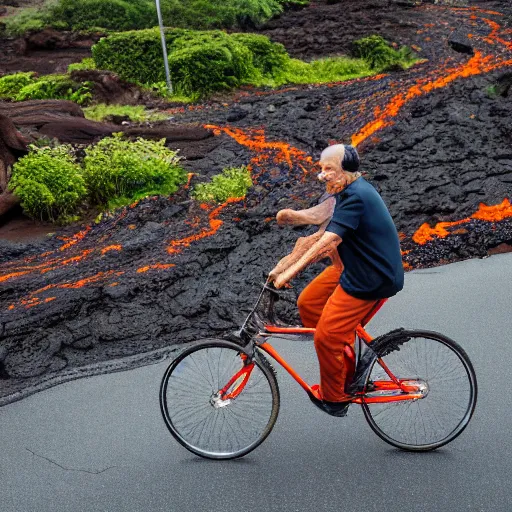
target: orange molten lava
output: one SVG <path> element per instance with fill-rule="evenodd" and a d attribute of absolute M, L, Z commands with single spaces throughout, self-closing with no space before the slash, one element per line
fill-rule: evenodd
<path fill-rule="evenodd" d="M 180 240 L 175 240 L 171 241 L 167 249 L 168 254 L 176 254 L 181 252 L 184 247 L 188 247 L 192 242 L 214 235 L 222 225 L 223 221 L 217 218 L 217 217 L 227 205 L 243 200 L 245 198 L 241 197 L 239 198 L 231 198 L 213 210 L 209 215 L 209 228 L 204 228 L 198 233 Z"/>
<path fill-rule="evenodd" d="M 277 141 L 269 142 L 265 140 L 264 130 L 252 130 L 252 133 L 250 134 L 238 128 L 232 127 L 221 127 L 213 125 L 203 125 L 207 129 L 212 129 L 217 135 L 221 132 L 225 133 L 242 145 L 255 152 L 261 153 L 251 161 L 258 163 L 269 158 L 268 152 L 276 152 L 274 159 L 274 163 L 286 162 L 290 168 L 293 166 L 293 159 L 305 161 L 309 163 L 313 163 L 312 157 L 306 153 L 284 142 Z"/>
<path fill-rule="evenodd" d="M 120 251 L 122 250 L 122 246 L 117 244 L 118 245 L 111 245 L 107 246 L 100 250 L 102 255 L 108 252 L 113 250 L 116 251 Z"/>
<path fill-rule="evenodd" d="M 150 270 L 155 269 L 167 269 L 177 266 L 174 264 L 160 264 L 156 263 L 158 264 L 154 264 L 138 268 L 136 273 L 144 273 Z"/>
<path fill-rule="evenodd" d="M 415 243 L 422 245 L 434 238 L 444 238 L 450 234 L 448 228 L 467 223 L 473 219 L 493 222 L 497 222 L 512 217 L 512 206 L 509 199 L 505 199 L 503 202 L 497 205 L 490 206 L 480 203 L 479 208 L 471 217 L 457 221 L 451 222 L 443 222 L 439 223 L 434 227 L 430 227 L 426 222 L 416 231 L 412 238 Z"/>
<path fill-rule="evenodd" d="M 502 203 L 492 206 L 488 206 L 480 202 L 479 209 L 472 216 L 473 219 L 495 222 L 501 221 L 507 218 L 512 217 L 512 207 L 511 203 L 509 199 L 504 199 Z"/>
<path fill-rule="evenodd" d="M 19 305 L 23 305 L 28 308 L 42 303 L 41 299 L 38 298 L 37 295 L 51 289 L 76 289 L 81 288 L 87 285 L 97 283 L 106 280 L 112 276 L 118 276 L 125 273 L 122 271 L 118 271 L 111 270 L 104 272 L 99 272 L 92 276 L 79 280 L 75 282 L 67 283 L 50 284 L 30 293 L 27 297 L 19 301 Z M 11 304 L 7 309 L 12 310 L 17 306 L 15 304 Z M 44 302 L 54 301 L 55 297 L 48 298 Z"/>
<path fill-rule="evenodd" d="M 92 228 L 88 225 L 85 229 L 77 233 L 70 238 L 68 237 L 61 237 L 60 239 L 66 242 L 63 246 L 61 246 L 59 250 L 63 251 L 74 245 L 83 239 L 91 229 Z"/>
<path fill-rule="evenodd" d="M 483 56 L 482 52 L 477 51 L 473 57 L 466 63 L 455 68 L 447 70 L 448 74 L 440 77 L 432 81 L 420 80 L 406 92 L 395 95 L 383 109 L 378 108 L 375 113 L 377 118 L 366 125 L 356 134 L 352 138 L 352 145 L 357 146 L 380 129 L 393 125 L 392 119 L 396 117 L 404 105 L 415 98 L 428 93 L 436 89 L 443 88 L 458 78 L 465 78 L 470 76 L 488 72 L 501 67 L 512 65 L 512 59 L 507 61 L 499 60 L 496 61 L 493 56 Z"/>

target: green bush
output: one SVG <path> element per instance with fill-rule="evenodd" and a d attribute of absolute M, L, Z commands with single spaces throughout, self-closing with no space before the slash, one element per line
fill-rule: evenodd
<path fill-rule="evenodd" d="M 169 118 L 169 116 L 165 114 L 154 112 L 148 112 L 143 105 L 134 106 L 126 105 L 115 105 L 97 104 L 83 109 L 86 118 L 95 121 L 102 121 L 109 116 L 126 116 L 132 121 L 136 122 L 155 121 L 164 120 Z"/>
<path fill-rule="evenodd" d="M 9 184 L 9 188 L 21 201 L 21 205 L 26 214 L 34 218 L 62 221 L 68 220 L 70 215 L 74 214 L 86 195 L 86 190 L 80 167 L 75 161 L 71 153 L 71 146 L 62 145 L 56 148 L 38 148 L 31 145 L 29 154 L 21 158 L 14 164 L 11 178 Z"/>
<path fill-rule="evenodd" d="M 92 57 L 83 58 L 81 62 L 69 64 L 67 70 L 68 73 L 72 73 L 73 71 L 88 70 L 92 70 L 96 69 L 95 62 L 94 64 L 94 60 Z"/>
<path fill-rule="evenodd" d="M 122 138 L 122 134 L 115 134 L 111 137 L 105 138 L 93 146 L 88 147 L 85 151 L 84 166 L 84 177 L 91 199 L 95 204 L 108 205 L 110 201 L 115 201 L 116 206 L 129 203 L 136 199 L 144 196 L 160 194 L 169 195 L 177 191 L 179 184 L 186 182 L 186 173 L 179 165 L 179 158 L 176 152 L 165 147 L 165 138 L 157 142 L 139 138 L 133 142 Z"/>
<path fill-rule="evenodd" d="M 55 4 L 49 7 L 52 19 L 65 23 L 71 30 L 78 30 L 89 29 L 93 27 L 100 27 L 105 29 L 122 30 L 127 30 L 147 27 L 155 24 L 156 14 L 154 3 L 147 0 L 60 0 Z"/>
<path fill-rule="evenodd" d="M 366 61 L 359 59 L 351 59 L 344 57 L 335 57 L 315 60 L 308 63 L 295 59 L 291 59 L 284 71 L 276 74 L 273 81 L 270 85 L 277 86 L 288 84 L 299 84 L 336 82 L 371 75 L 372 71 Z"/>
<path fill-rule="evenodd" d="M 165 33 L 168 49 L 172 80 L 178 93 L 193 97 L 204 96 L 216 91 L 233 87 L 243 83 L 258 83 L 258 77 L 276 72 L 280 66 L 284 66 L 289 59 L 283 46 L 272 42 L 264 36 L 245 34 L 237 34 L 229 35 L 221 31 L 191 31 L 180 29 L 166 29 Z M 101 39 L 92 49 L 93 57 L 98 68 L 114 71 L 126 80 L 133 81 L 140 84 L 162 83 L 165 79 L 159 31 L 154 29 L 116 34 Z"/>
<path fill-rule="evenodd" d="M 125 30 L 150 28 L 156 25 L 157 16 L 153 0 L 48 0 L 46 4 L 36 8 L 23 9 L 13 16 L 6 18 L 5 22 L 8 33 L 16 35 L 50 26 L 60 29 L 87 30 L 109 29 L 118 31 Z M 161 6 L 164 22 L 170 26 L 192 29 L 242 28 L 258 26 L 282 12 L 284 7 L 306 6 L 309 0 L 161 0 Z"/>
<path fill-rule="evenodd" d="M 250 173 L 246 166 L 238 168 L 230 168 L 224 169 L 222 173 L 217 175 L 213 176 L 210 183 L 201 183 L 196 185 L 192 194 L 195 199 L 202 202 L 217 202 L 221 203 L 230 198 L 234 198 L 245 197 L 249 188 L 253 185 Z"/>
<path fill-rule="evenodd" d="M 237 27 L 258 26 L 273 17 L 281 13 L 283 9 L 280 1 L 276 0 L 162 0 L 162 14 L 166 23 L 172 26 L 195 29 L 233 28 Z"/>
<path fill-rule="evenodd" d="M 256 34 L 240 33 L 234 33 L 230 35 L 233 40 L 247 47 L 252 53 L 254 67 L 258 69 L 264 75 L 271 75 L 282 70 L 288 65 L 290 58 L 285 48 L 282 44 L 272 42 L 268 37 Z"/>
<path fill-rule="evenodd" d="M 87 82 L 81 83 L 77 83 L 73 81 L 66 75 L 46 75 L 23 87 L 14 98 L 17 101 L 21 101 L 35 99 L 65 99 L 77 102 L 79 104 L 85 104 L 92 99 L 91 84 Z"/>
<path fill-rule="evenodd" d="M 0 78 L 0 98 L 7 99 L 11 99 L 15 97 L 24 87 L 35 82 L 34 76 L 34 72 L 21 72 L 16 74 L 8 75 L 4 76 Z"/>
<path fill-rule="evenodd" d="M 21 10 L 12 16 L 7 17 L 4 19 L 6 31 L 9 35 L 18 36 L 22 35 L 28 32 L 41 30 L 50 24 L 50 19 L 46 9 L 30 8 L 21 9 Z"/>
<path fill-rule="evenodd" d="M 408 47 L 403 47 L 398 50 L 393 49 L 386 40 L 380 36 L 376 35 L 372 35 L 353 42 L 353 52 L 355 56 L 366 60 L 373 70 L 384 71 L 396 68 L 406 68 L 415 60 L 412 52 Z"/>
<path fill-rule="evenodd" d="M 195 44 L 191 41 L 171 53 L 169 57 L 169 67 L 178 93 L 190 96 L 195 95 L 206 96 L 216 91 L 233 88 L 250 79 L 255 70 L 252 64 L 252 55 L 248 48 L 240 44 L 230 41 L 226 36 L 226 40 L 199 41 Z"/>
<path fill-rule="evenodd" d="M 99 40 L 92 48 L 92 55 L 97 68 L 116 72 L 121 78 L 141 84 L 165 81 L 165 76 L 160 38 L 158 29 L 147 29 L 149 30 L 132 31 L 114 34 Z M 168 49 L 172 47 L 175 39 L 187 32 L 181 29 L 166 29 L 165 33 Z"/>
<path fill-rule="evenodd" d="M 193 99 L 210 95 L 216 91 L 229 89 L 242 84 L 274 87 L 286 84 L 325 83 L 366 76 L 396 67 L 405 68 L 416 62 L 413 55 L 407 47 L 397 50 L 393 49 L 379 36 L 364 38 L 354 43 L 355 52 L 361 57 L 357 59 L 342 57 L 321 59 L 308 63 L 290 58 L 282 45 L 270 41 L 266 36 L 240 33 L 228 34 L 221 31 L 195 31 L 180 29 L 165 29 L 172 80 L 177 92 Z M 92 49 L 94 59 L 98 68 L 114 71 L 126 80 L 142 84 L 163 83 L 165 78 L 159 33 L 157 29 L 115 34 L 101 39 Z"/>

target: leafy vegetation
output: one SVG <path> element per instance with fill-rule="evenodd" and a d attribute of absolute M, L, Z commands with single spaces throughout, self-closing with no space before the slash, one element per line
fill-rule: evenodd
<path fill-rule="evenodd" d="M 71 146 L 65 145 L 38 147 L 31 144 L 29 154 L 18 160 L 14 165 L 9 188 L 20 200 L 25 213 L 33 218 L 63 223 L 78 220 L 81 209 L 92 205 L 107 209 L 123 206 L 148 195 L 170 195 L 177 191 L 179 185 L 186 181 L 186 173 L 179 165 L 177 153 L 164 146 L 165 140 L 152 141 L 139 138 L 135 142 L 122 138 L 122 134 L 115 134 L 87 148 L 82 163 L 77 163 Z"/>
<path fill-rule="evenodd" d="M 135 106 L 125 105 L 115 105 L 97 104 L 83 109 L 86 118 L 95 121 L 102 121 L 111 116 L 126 116 L 133 122 L 158 121 L 168 119 L 168 115 L 156 112 L 147 111 L 144 106 L 140 105 Z"/>
<path fill-rule="evenodd" d="M 20 198 L 22 207 L 26 214 L 34 218 L 63 222 L 73 220 L 72 216 L 85 197 L 87 192 L 80 168 L 72 155 L 71 146 L 62 145 L 55 148 L 39 148 L 31 146 L 31 152 L 17 161 L 14 165 L 9 185 L 9 189 Z"/>
<path fill-rule="evenodd" d="M 18 35 L 48 27 L 71 30 L 113 30 L 117 31 L 149 28 L 155 26 L 157 18 L 154 0 L 49 0 L 38 8 L 22 9 L 13 16 L 6 18 L 6 28 L 9 34 Z M 306 6 L 309 0 L 161 0 L 161 8 L 164 22 L 170 26 L 195 29 L 241 28 L 258 26 L 282 12 L 284 7 Z"/>
<path fill-rule="evenodd" d="M 72 73 L 73 71 L 90 70 L 96 69 L 95 62 L 94 64 L 94 60 L 92 57 L 83 58 L 81 62 L 69 64 L 67 70 L 68 73 Z"/>
<path fill-rule="evenodd" d="M 33 99 L 64 99 L 74 101 L 80 105 L 85 104 L 92 99 L 91 84 L 87 82 L 79 83 L 74 82 L 66 75 L 46 75 L 37 79 L 33 82 L 23 87 L 14 98 L 17 101 L 21 101 Z"/>
<path fill-rule="evenodd" d="M 242 83 L 247 83 L 255 73 L 251 51 L 245 46 L 236 42 L 226 34 L 220 32 L 216 34 L 203 34 L 186 35 L 175 40 L 175 50 L 169 55 L 169 66 L 178 93 L 190 96 L 196 95 L 207 96 L 213 92 L 237 87 Z"/>
<path fill-rule="evenodd" d="M 51 22 L 45 8 L 41 9 L 37 8 L 26 8 L 19 11 L 14 15 L 4 18 L 5 28 L 6 32 L 10 35 L 19 36 L 29 32 L 41 30 L 46 27 L 51 25 Z"/>
<path fill-rule="evenodd" d="M 8 75 L 4 76 L 0 78 L 0 98 L 5 99 L 11 99 L 15 97 L 24 87 L 35 82 L 34 75 L 36 75 L 32 72 L 21 72 L 16 74 Z"/>
<path fill-rule="evenodd" d="M 405 69 L 415 62 L 415 58 L 412 52 L 409 48 L 404 46 L 398 50 L 392 48 L 386 40 L 380 36 L 376 35 L 372 35 L 358 40 L 353 43 L 353 52 L 355 56 L 365 60 L 373 70 L 384 71 L 391 70 L 396 68 Z"/>
<path fill-rule="evenodd" d="M 194 189 L 192 194 L 194 198 L 202 202 L 217 202 L 221 203 L 230 198 L 234 198 L 245 197 L 248 190 L 253 184 L 249 170 L 245 167 L 229 168 L 223 170 L 221 174 L 213 176 L 211 182 L 197 184 Z"/>
<path fill-rule="evenodd" d="M 279 0 L 163 0 L 162 5 L 162 14 L 165 21 L 170 25 L 183 28 L 200 29 L 231 28 L 240 27 L 257 26 L 262 24 L 283 11 L 283 3 Z"/>
<path fill-rule="evenodd" d="M 173 82 L 178 93 L 194 99 L 207 96 L 217 91 L 226 90 L 244 84 L 275 87 L 288 84 L 322 83 L 339 81 L 373 74 L 397 67 L 405 68 L 416 62 L 412 53 L 406 46 L 397 51 L 379 36 L 373 36 L 354 42 L 355 52 L 360 58 L 341 57 L 321 59 L 308 63 L 295 59 L 291 59 L 282 45 L 270 41 L 266 36 L 251 34 L 227 34 L 221 31 L 195 31 L 180 29 L 166 29 L 166 37 L 169 53 L 169 61 Z M 108 69 L 117 73 L 124 79 L 141 84 L 148 82 L 161 82 L 165 79 L 158 30 L 151 29 L 114 34 L 99 41 L 92 49 L 93 57 L 98 68 Z"/>
<path fill-rule="evenodd" d="M 370 75 L 374 73 L 363 59 L 352 59 L 344 57 L 337 57 L 315 60 L 308 63 L 295 59 L 290 59 L 289 63 L 281 73 L 276 73 L 275 78 L 263 85 L 277 86 L 288 84 L 326 83 L 346 80 Z"/>
<path fill-rule="evenodd" d="M 90 198 L 94 204 L 112 207 L 114 201 L 116 206 L 123 204 L 129 204 L 138 198 L 157 194 L 170 195 L 178 191 L 178 186 L 186 181 L 186 173 L 179 165 L 179 158 L 176 152 L 164 147 L 165 139 L 158 141 L 151 141 L 140 138 L 132 142 L 123 138 L 121 133 L 103 139 L 95 145 L 85 149 L 84 168 L 83 174 Z"/>
<path fill-rule="evenodd" d="M 272 42 L 268 37 L 256 34 L 240 33 L 231 34 L 231 39 L 248 48 L 252 54 L 252 58 L 254 67 L 261 72 L 263 76 L 273 76 L 278 73 L 288 65 L 290 58 L 285 48 L 282 44 Z"/>
<path fill-rule="evenodd" d="M 127 30 L 151 26 L 155 24 L 156 16 L 156 10 L 153 2 L 145 0 L 60 0 L 52 5 L 48 4 L 53 20 L 57 20 L 73 30 L 90 29 L 94 27 L 116 30 Z"/>
<path fill-rule="evenodd" d="M 81 105 L 88 103 L 92 98 L 92 84 L 88 82 L 78 83 L 73 81 L 66 75 L 46 75 L 38 78 L 34 73 L 30 72 L 28 73 L 18 73 L 0 78 L 0 98 L 21 101 L 33 99 L 64 99 L 74 101 Z"/>

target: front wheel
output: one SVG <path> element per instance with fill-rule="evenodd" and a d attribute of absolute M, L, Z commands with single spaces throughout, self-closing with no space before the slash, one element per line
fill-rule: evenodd
<path fill-rule="evenodd" d="M 435 449 L 448 443 L 461 434 L 468 424 L 475 409 L 477 398 L 477 382 L 473 367 L 465 351 L 454 341 L 438 333 L 427 331 L 405 331 L 396 337 L 384 340 L 372 347 L 393 375 L 402 381 L 407 380 L 422 382 L 424 396 L 416 400 L 411 400 L 377 403 L 362 403 L 364 414 L 371 428 L 381 439 L 398 448 L 410 451 L 426 451 Z M 367 383 L 368 394 L 371 395 L 372 382 L 390 382 L 390 378 L 377 359 L 373 364 Z"/>
<path fill-rule="evenodd" d="M 246 455 L 264 441 L 272 429 L 278 416 L 280 402 L 278 385 L 273 368 L 265 357 L 257 351 L 253 357 L 241 347 L 233 343 L 221 340 L 207 340 L 187 349 L 172 362 L 165 372 L 160 389 L 160 406 L 166 425 L 177 441 L 190 451 L 202 457 L 213 459 L 232 459 Z"/>

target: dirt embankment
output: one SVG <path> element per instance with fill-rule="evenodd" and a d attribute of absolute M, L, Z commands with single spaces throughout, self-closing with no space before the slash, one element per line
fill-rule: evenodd
<path fill-rule="evenodd" d="M 245 200 L 219 206 L 202 206 L 190 200 L 187 188 L 172 198 L 150 198 L 77 232 L 66 231 L 51 239 L 33 244 L 2 243 L 0 261 L 0 372 L 3 393 L 30 389 L 45 379 L 90 363 L 98 364 L 120 356 L 142 353 L 174 343 L 223 333 L 237 327 L 252 304 L 266 273 L 305 230 L 280 229 L 273 220 L 277 210 L 286 207 L 304 208 L 314 203 L 322 191 L 313 174 L 313 161 L 330 141 L 357 142 L 369 177 L 383 195 L 403 235 L 404 261 L 410 266 L 427 266 L 484 254 L 503 243 L 512 243 L 511 206 L 505 201 L 512 193 L 512 94 L 509 81 L 512 68 L 512 37 L 504 15 L 488 12 L 498 8 L 498 2 L 487 2 L 485 11 L 428 7 L 408 11 L 415 17 L 425 12 L 425 46 L 434 58 L 405 72 L 329 86 L 291 87 L 276 92 L 245 90 L 224 104 L 212 102 L 168 111 L 176 125 L 194 122 L 206 124 L 215 136 L 188 142 L 169 142 L 187 155 L 186 167 L 196 174 L 191 185 L 225 167 L 250 163 L 255 184 Z M 318 265 L 301 275 L 279 308 L 284 319 L 295 320 L 295 294 L 318 270 Z M 471 46 L 470 54 L 455 52 L 447 43 L 454 29 L 464 30 Z M 479 202 L 500 206 L 485 209 Z M 430 27 L 433 14 L 438 20 Z"/>

